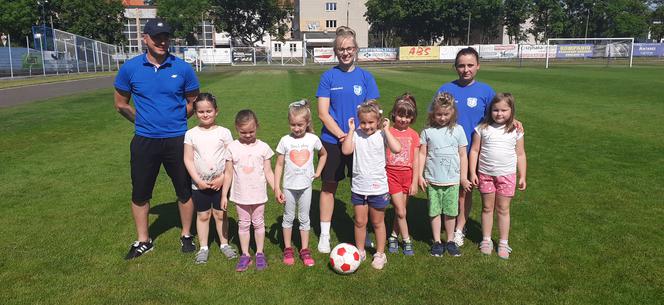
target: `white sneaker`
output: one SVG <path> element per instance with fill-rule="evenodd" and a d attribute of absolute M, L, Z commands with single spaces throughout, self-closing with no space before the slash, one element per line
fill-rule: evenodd
<path fill-rule="evenodd" d="M 387 262 L 387 258 L 385 254 L 386 253 L 382 253 L 378 252 L 373 255 L 373 260 L 371 264 L 372 267 L 379 270 L 382 270 Z"/>
<path fill-rule="evenodd" d="M 464 245 L 464 240 L 465 236 L 466 235 L 461 232 L 457 231 L 455 231 L 454 234 L 453 242 L 455 243 L 457 247 L 460 247 Z"/>
<path fill-rule="evenodd" d="M 330 236 L 328 235 L 320 235 L 319 239 L 318 248 L 318 252 L 323 253 L 329 253 L 331 252 L 330 243 Z"/>

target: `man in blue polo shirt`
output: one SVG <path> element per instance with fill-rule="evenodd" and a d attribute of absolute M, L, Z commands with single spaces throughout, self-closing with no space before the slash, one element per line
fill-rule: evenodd
<path fill-rule="evenodd" d="M 135 125 L 135 134 L 130 144 L 131 158 L 132 199 L 131 209 L 136 228 L 138 238 L 132 245 L 125 259 L 132 259 L 152 250 L 154 246 L 148 232 L 148 217 L 153 188 L 162 163 L 176 190 L 182 227 L 181 238 L 182 252 L 192 252 L 196 250 L 190 232 L 194 211 L 191 199 L 191 182 L 183 161 L 184 136 L 187 130 L 187 119 L 192 113 L 192 104 L 199 92 L 199 83 L 191 66 L 168 52 L 171 28 L 163 19 L 153 19 L 148 21 L 144 27 L 143 41 L 147 48 L 147 52 L 129 60 L 122 65 L 115 79 L 115 107 L 120 114 Z M 129 103 L 132 97 L 134 101 L 134 107 Z"/>

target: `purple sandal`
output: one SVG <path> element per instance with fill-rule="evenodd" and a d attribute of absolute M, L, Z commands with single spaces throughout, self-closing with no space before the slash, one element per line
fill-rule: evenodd
<path fill-rule="evenodd" d="M 248 255 L 241 255 L 238 262 L 236 266 L 236 271 L 238 272 L 242 272 L 247 270 L 248 268 L 252 263 L 251 257 Z"/>
<path fill-rule="evenodd" d="M 265 255 L 262 253 L 257 253 L 256 256 L 256 269 L 258 270 L 262 270 L 266 269 L 268 265 L 266 259 Z"/>

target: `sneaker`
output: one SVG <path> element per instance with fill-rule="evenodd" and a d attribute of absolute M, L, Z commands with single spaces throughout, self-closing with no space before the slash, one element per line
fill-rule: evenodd
<path fill-rule="evenodd" d="M 487 255 L 491 255 L 494 246 L 492 241 L 490 240 L 483 240 L 480 244 L 479 249 L 482 254 Z"/>
<path fill-rule="evenodd" d="M 237 254 L 236 250 L 231 246 L 227 244 L 225 245 L 220 245 L 220 250 L 225 257 L 230 260 L 231 259 L 237 258 L 238 255 Z"/>
<path fill-rule="evenodd" d="M 181 251 L 184 253 L 188 253 L 193 252 L 197 249 L 194 243 L 194 236 L 181 236 L 180 238 L 181 246 Z"/>
<path fill-rule="evenodd" d="M 371 265 L 374 268 L 378 270 L 382 270 L 387 262 L 387 258 L 385 254 L 386 253 L 382 253 L 378 252 L 373 255 L 373 259 Z"/>
<path fill-rule="evenodd" d="M 391 236 L 388 239 L 388 252 L 391 253 L 397 253 L 399 250 L 399 246 L 397 237 Z"/>
<path fill-rule="evenodd" d="M 459 231 L 455 231 L 454 234 L 453 240 L 457 247 L 460 247 L 464 245 L 464 241 L 465 235 L 464 233 Z"/>
<path fill-rule="evenodd" d="M 509 244 L 499 243 L 497 253 L 500 258 L 505 260 L 509 259 L 510 254 L 512 251 L 512 249 L 507 245 Z"/>
<path fill-rule="evenodd" d="M 268 266 L 265 255 L 262 253 L 257 253 L 256 256 L 256 269 L 259 270 L 263 270 L 267 268 Z"/>
<path fill-rule="evenodd" d="M 456 257 L 462 256 L 461 255 L 461 253 L 456 243 L 452 242 L 447 242 L 445 246 L 445 248 L 449 255 Z"/>
<path fill-rule="evenodd" d="M 305 266 L 309 267 L 314 266 L 315 262 L 311 255 L 311 253 L 309 249 L 301 249 L 299 254 L 300 258 L 303 262 Z"/>
<path fill-rule="evenodd" d="M 414 254 L 414 250 L 413 246 L 412 241 L 408 241 L 403 243 L 403 254 L 409 256 L 413 256 Z"/>
<path fill-rule="evenodd" d="M 323 253 L 330 253 L 331 249 L 330 246 L 330 236 L 328 235 L 320 235 L 318 246 L 318 252 Z"/>
<path fill-rule="evenodd" d="M 143 242 L 135 241 L 131 246 L 129 250 L 129 251 L 125 257 L 125 260 L 130 260 L 138 257 L 154 249 L 153 241 L 150 238 L 147 242 Z"/>
<path fill-rule="evenodd" d="M 283 258 L 283 263 L 287 265 L 292 265 L 295 263 L 294 254 L 293 248 L 289 247 L 284 249 Z"/>
<path fill-rule="evenodd" d="M 198 253 L 196 254 L 195 263 L 196 264 L 202 264 L 207 263 L 209 254 L 209 250 L 207 249 L 200 249 Z"/>
<path fill-rule="evenodd" d="M 248 255 L 241 255 L 235 269 L 238 272 L 242 272 L 247 270 L 248 268 L 252 263 L 251 257 Z"/>
<path fill-rule="evenodd" d="M 444 245 L 440 242 L 434 242 L 434 243 L 431 248 L 430 253 L 433 256 L 437 257 L 441 257 L 444 253 L 445 249 Z"/>

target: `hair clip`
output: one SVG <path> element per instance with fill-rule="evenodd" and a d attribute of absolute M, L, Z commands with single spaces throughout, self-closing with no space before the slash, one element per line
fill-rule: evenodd
<path fill-rule="evenodd" d="M 289 104 L 289 108 L 292 107 L 298 107 L 305 106 L 306 104 L 306 100 L 303 99 L 295 102 L 293 102 Z"/>

